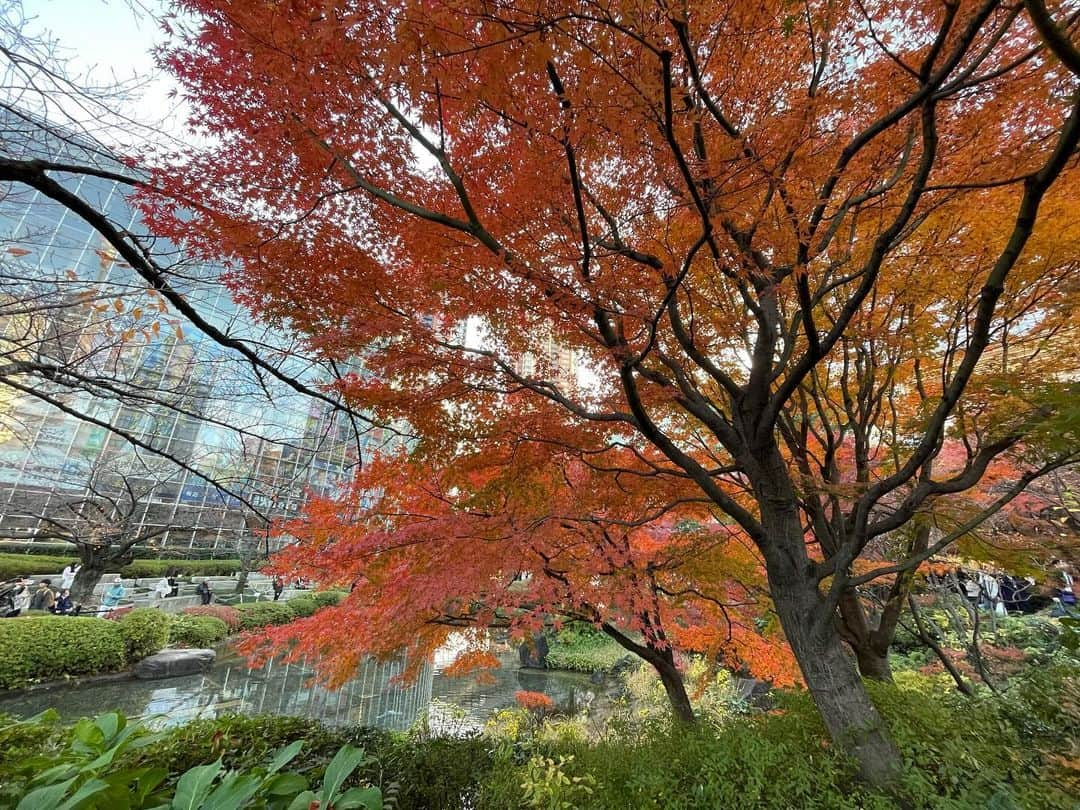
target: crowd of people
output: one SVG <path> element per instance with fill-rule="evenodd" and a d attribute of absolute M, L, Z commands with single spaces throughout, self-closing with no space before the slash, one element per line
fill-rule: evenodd
<path fill-rule="evenodd" d="M 54 589 L 52 579 L 45 578 L 36 583 L 28 578 L 20 578 L 0 586 L 0 617 L 11 618 L 30 612 L 46 612 L 58 615 L 84 615 L 88 613 L 108 613 L 118 608 L 127 596 L 127 589 L 123 584 L 119 575 L 115 576 L 102 593 L 96 609 L 73 601 L 71 588 L 82 565 L 67 565 L 62 572 L 59 587 Z M 179 596 L 180 585 L 174 574 L 161 577 L 152 590 L 157 600 Z M 195 589 L 202 605 L 209 605 L 214 597 L 210 583 L 204 580 Z M 275 600 L 281 594 L 275 587 Z"/>

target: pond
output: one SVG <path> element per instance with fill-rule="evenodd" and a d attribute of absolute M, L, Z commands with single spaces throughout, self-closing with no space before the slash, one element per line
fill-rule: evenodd
<path fill-rule="evenodd" d="M 152 717 L 157 725 L 176 725 L 192 719 L 229 713 L 303 716 L 334 725 L 363 725 L 404 731 L 426 714 L 433 731 L 459 733 L 480 728 L 494 711 L 515 705 L 515 693 L 520 690 L 545 692 L 562 712 L 574 713 L 591 704 L 603 690 L 583 674 L 519 668 L 516 652 L 504 650 L 496 654 L 503 664 L 486 678 L 445 676 L 441 655 L 424 668 L 414 683 L 402 686 L 392 681 L 404 668 L 404 660 L 381 663 L 368 661 L 355 678 L 338 690 L 330 691 L 312 682 L 312 670 L 305 666 L 272 662 L 262 669 L 249 669 L 242 658 L 223 650 L 212 668 L 205 674 L 150 681 L 130 680 L 106 682 L 0 698 L 0 713 L 22 718 L 53 708 L 67 721 L 115 709 L 130 717 Z"/>

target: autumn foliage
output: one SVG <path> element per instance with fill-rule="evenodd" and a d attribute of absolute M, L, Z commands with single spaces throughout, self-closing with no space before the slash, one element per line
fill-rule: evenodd
<path fill-rule="evenodd" d="M 179 1 L 173 44 L 160 55 L 195 107 L 191 126 L 213 144 L 168 157 L 143 205 L 151 222 L 200 252 L 228 260 L 234 293 L 263 317 L 299 329 L 315 351 L 351 370 L 336 390 L 404 437 L 402 456 L 369 462 L 352 491 L 334 503 L 313 503 L 281 565 L 357 588 L 339 608 L 297 625 L 301 646 L 337 651 L 337 672 L 396 643 L 431 651 L 452 626 L 495 623 L 530 633 L 555 612 L 611 627 L 655 665 L 678 707 L 673 641 L 758 665 L 776 658 L 760 648 L 780 627 L 832 733 L 874 782 L 896 777 L 899 758 L 842 645 L 845 641 L 866 670 L 887 678 L 886 646 L 913 569 L 1000 510 L 1035 478 L 1076 459 L 1078 432 L 1071 387 L 1078 371 L 1075 271 L 1080 249 L 1075 153 L 1080 134 L 1079 64 L 1066 17 L 1031 0 L 1029 10 L 994 0 L 787 3 L 708 0 L 670 4 L 378 0 L 372 3 Z M 897 574 L 880 620 L 866 612 L 858 588 L 883 574 Z M 964 500 L 1004 460 L 1014 472 L 983 498 Z M 852 565 L 863 557 L 884 563 L 858 575 Z"/>

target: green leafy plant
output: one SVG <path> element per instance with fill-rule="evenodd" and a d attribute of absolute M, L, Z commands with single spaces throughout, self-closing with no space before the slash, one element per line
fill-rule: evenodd
<path fill-rule="evenodd" d="M 229 629 L 225 622 L 213 616 L 191 615 L 177 615 L 172 617 L 169 627 L 169 640 L 171 644 L 192 647 L 207 647 L 221 641 L 229 635 Z"/>
<path fill-rule="evenodd" d="M 0 620 L 0 688 L 7 689 L 19 688 L 35 681 L 77 675 L 116 671 L 124 668 L 127 660 L 127 646 L 119 623 L 98 618 L 42 615 Z"/>
<path fill-rule="evenodd" d="M 587 805 L 587 797 L 592 794 L 595 780 L 591 775 L 573 776 L 567 774 L 565 769 L 573 762 L 574 757 L 571 755 L 566 757 L 560 756 L 557 761 L 548 757 L 534 756 L 525 764 L 525 778 L 521 786 L 523 799 L 528 807 L 540 810 L 572 810 Z"/>
<path fill-rule="evenodd" d="M 26 784 L 16 810 L 227 810 L 254 806 L 271 810 L 306 810 L 312 806 L 337 810 L 382 810 L 382 792 L 375 786 L 346 787 L 346 783 L 367 759 L 364 750 L 347 744 L 341 747 L 326 766 L 321 782 L 312 787 L 308 778 L 297 772 L 284 770 L 300 753 L 305 741 L 297 740 L 274 752 L 267 763 L 248 769 L 227 770 L 220 755 L 214 762 L 191 766 L 171 786 L 167 769 L 156 766 L 128 767 L 124 760 L 127 753 L 156 744 L 164 735 L 150 733 L 138 723 L 128 724 L 123 715 L 114 712 L 78 722 L 72 729 L 70 745 L 51 759 L 36 755 L 25 762 L 22 770 L 36 774 Z M 41 718 L 33 718 L 28 724 L 38 723 Z"/>
<path fill-rule="evenodd" d="M 119 626 L 124 639 L 128 661 L 136 661 L 159 651 L 169 643 L 170 629 L 170 616 L 155 608 L 137 608 L 122 616 L 118 621 Z"/>
<path fill-rule="evenodd" d="M 285 602 L 255 602 L 236 605 L 235 609 L 240 615 L 241 628 L 245 630 L 255 629 L 263 626 L 284 624 L 290 622 L 295 616 L 293 612 Z"/>
<path fill-rule="evenodd" d="M 284 603 L 292 612 L 295 617 L 299 618 L 313 615 L 319 607 L 314 598 L 309 595 L 304 595 L 291 598 Z"/>
<path fill-rule="evenodd" d="M 315 602 L 318 607 L 334 606 L 341 602 L 346 595 L 345 591 L 332 590 L 311 593 L 311 597 Z"/>
<path fill-rule="evenodd" d="M 207 616 L 219 619 L 225 623 L 229 632 L 234 633 L 241 629 L 241 616 L 234 607 L 221 604 L 213 604 L 190 607 L 183 610 L 182 614 L 188 616 Z"/>

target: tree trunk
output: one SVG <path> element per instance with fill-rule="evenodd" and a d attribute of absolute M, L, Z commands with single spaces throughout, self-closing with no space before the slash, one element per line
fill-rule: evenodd
<path fill-rule="evenodd" d="M 680 721 L 687 724 L 695 724 L 696 718 L 687 693 L 682 675 L 675 666 L 673 657 L 670 649 L 658 655 L 656 660 L 650 662 L 656 670 L 661 680 L 675 716 Z"/>
<path fill-rule="evenodd" d="M 831 621 L 815 622 L 820 613 L 821 599 L 814 586 L 804 583 L 772 583 L 773 597 L 784 632 L 799 664 L 805 681 L 833 741 L 858 762 L 860 779 L 873 786 L 891 786 L 900 774 L 901 764 L 899 753 L 890 738 L 883 720 L 867 694 L 850 656 L 845 653 L 840 638 Z"/>
<path fill-rule="evenodd" d="M 787 474 L 784 460 L 775 446 L 761 448 L 756 455 L 761 465 L 754 483 L 755 496 L 760 508 L 764 537 L 760 545 L 765 559 L 770 590 L 783 629 L 811 694 L 834 744 L 858 761 L 859 777 L 866 783 L 879 787 L 892 787 L 901 773 L 902 761 L 882 718 L 868 696 L 850 655 L 844 650 L 834 610 L 831 615 L 824 615 L 824 602 L 809 558 L 794 491 Z"/>
<path fill-rule="evenodd" d="M 105 564 L 91 555 L 81 555 L 81 568 L 76 574 L 70 592 L 71 598 L 75 604 L 89 605 L 93 600 L 93 591 L 107 570 Z"/>
<path fill-rule="evenodd" d="M 863 678 L 889 683 L 893 683 L 893 677 L 887 653 L 881 654 L 869 645 L 854 648 L 859 673 Z"/>
<path fill-rule="evenodd" d="M 682 676 L 675 664 L 673 650 L 669 647 L 662 649 L 652 646 L 639 644 L 608 623 L 604 623 L 601 628 L 607 635 L 615 640 L 628 651 L 641 658 L 653 667 L 660 678 L 676 718 L 683 723 L 694 724 L 696 719 Z"/>

